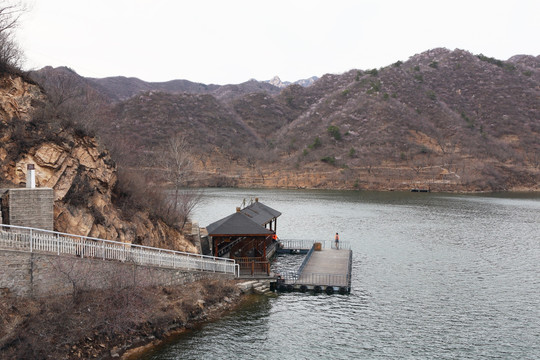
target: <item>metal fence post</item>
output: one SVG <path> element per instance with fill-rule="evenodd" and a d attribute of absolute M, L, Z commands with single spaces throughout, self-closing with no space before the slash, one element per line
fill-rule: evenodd
<path fill-rule="evenodd" d="M 33 250 L 33 238 L 32 229 L 30 229 L 30 252 L 34 251 Z"/>

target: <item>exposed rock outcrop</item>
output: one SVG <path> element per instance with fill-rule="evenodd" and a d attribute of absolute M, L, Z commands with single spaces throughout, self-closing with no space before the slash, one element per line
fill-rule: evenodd
<path fill-rule="evenodd" d="M 15 76 L 3 75 L 0 80 L 0 180 L 20 186 L 26 183 L 26 164 L 35 164 L 36 174 L 36 186 L 41 187 L 49 187 L 55 189 L 54 226 L 57 231 L 132 243 L 169 248 L 182 251 L 197 252 L 196 248 L 179 230 L 149 216 L 148 211 L 140 210 L 132 212 L 128 218 L 114 203 L 115 190 L 118 180 L 116 165 L 106 150 L 101 149 L 96 139 L 85 135 L 68 125 L 52 124 L 58 119 L 50 118 L 51 123 L 45 123 L 45 117 L 36 120 L 32 115 L 35 110 L 34 104 L 47 102 L 46 96 L 38 86 L 30 84 Z"/>

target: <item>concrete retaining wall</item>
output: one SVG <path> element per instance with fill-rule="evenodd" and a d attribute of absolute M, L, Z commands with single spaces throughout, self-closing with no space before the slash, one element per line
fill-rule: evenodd
<path fill-rule="evenodd" d="M 34 253 L 0 249 L 0 296 L 12 295 L 24 297 L 40 297 L 69 294 L 77 290 L 111 289 L 127 287 L 135 285 L 143 287 L 157 285 L 180 285 L 206 278 L 233 278 L 233 275 L 218 274 L 203 272 L 194 272 L 163 268 L 136 265 L 131 263 L 82 258 L 69 255 L 61 255 Z"/>

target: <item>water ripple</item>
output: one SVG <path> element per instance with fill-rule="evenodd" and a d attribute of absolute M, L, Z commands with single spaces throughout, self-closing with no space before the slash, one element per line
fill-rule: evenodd
<path fill-rule="evenodd" d="M 177 342 L 150 359 L 327 359 L 538 359 L 540 355 L 540 243 L 537 226 L 540 222 L 540 198 L 533 196 L 513 197 L 394 193 L 287 191 L 261 190 L 257 195 L 284 213 L 280 221 L 279 236 L 291 238 L 330 238 L 338 228 L 342 239 L 351 241 L 354 252 L 352 293 L 346 296 L 340 295 L 286 293 L 274 298 L 259 297 L 256 301 L 228 317 L 183 337 Z M 219 204 L 208 200 L 208 209 L 227 201 L 237 201 L 243 190 L 215 190 Z M 302 262 L 302 256 L 279 257 L 275 266 L 282 269 L 294 269 Z"/>

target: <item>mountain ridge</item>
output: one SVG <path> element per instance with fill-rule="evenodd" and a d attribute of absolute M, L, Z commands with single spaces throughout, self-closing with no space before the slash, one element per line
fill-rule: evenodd
<path fill-rule="evenodd" d="M 185 92 L 192 93 L 204 93 L 211 94 L 219 99 L 224 98 L 232 98 L 256 91 L 263 91 L 271 93 L 277 93 L 281 89 L 293 84 L 298 84 L 305 87 L 310 86 L 319 78 L 316 76 L 291 82 L 288 81 L 282 82 L 280 78 L 276 76 L 270 80 L 260 81 L 253 79 L 237 84 L 230 84 L 220 85 L 199 83 L 184 79 L 176 79 L 160 82 L 151 82 L 145 81 L 136 77 L 128 77 L 120 75 L 102 78 L 86 77 L 80 76 L 88 85 L 92 87 L 98 92 L 115 102 L 126 100 L 140 93 L 151 91 L 157 91 L 177 94 Z M 43 73 L 60 72 L 76 72 L 65 66 L 55 67 L 47 66 L 31 73 L 38 77 Z"/>
<path fill-rule="evenodd" d="M 280 88 L 284 88 L 290 85 L 295 84 L 305 87 L 312 85 L 318 78 L 317 76 L 313 76 L 306 79 L 303 79 L 292 82 L 288 81 L 283 81 L 276 75 L 271 79 L 264 82 L 270 83 L 270 84 Z"/>
<path fill-rule="evenodd" d="M 440 191 L 477 191 L 515 189 L 538 189 L 538 174 L 540 158 L 540 118 L 538 106 L 540 95 L 540 56 L 517 55 L 503 61 L 457 49 L 438 48 L 423 52 L 379 69 L 351 70 L 342 74 L 325 74 L 308 87 L 292 84 L 282 89 L 256 81 L 220 87 L 203 93 L 177 93 L 149 90 L 124 101 L 111 101 L 111 117 L 98 121 L 103 134 L 115 134 L 111 143 L 138 143 L 143 153 L 159 152 L 158 145 L 168 136 L 179 134 L 187 137 L 199 167 L 198 185 L 372 189 L 404 189 L 424 187 Z"/>

